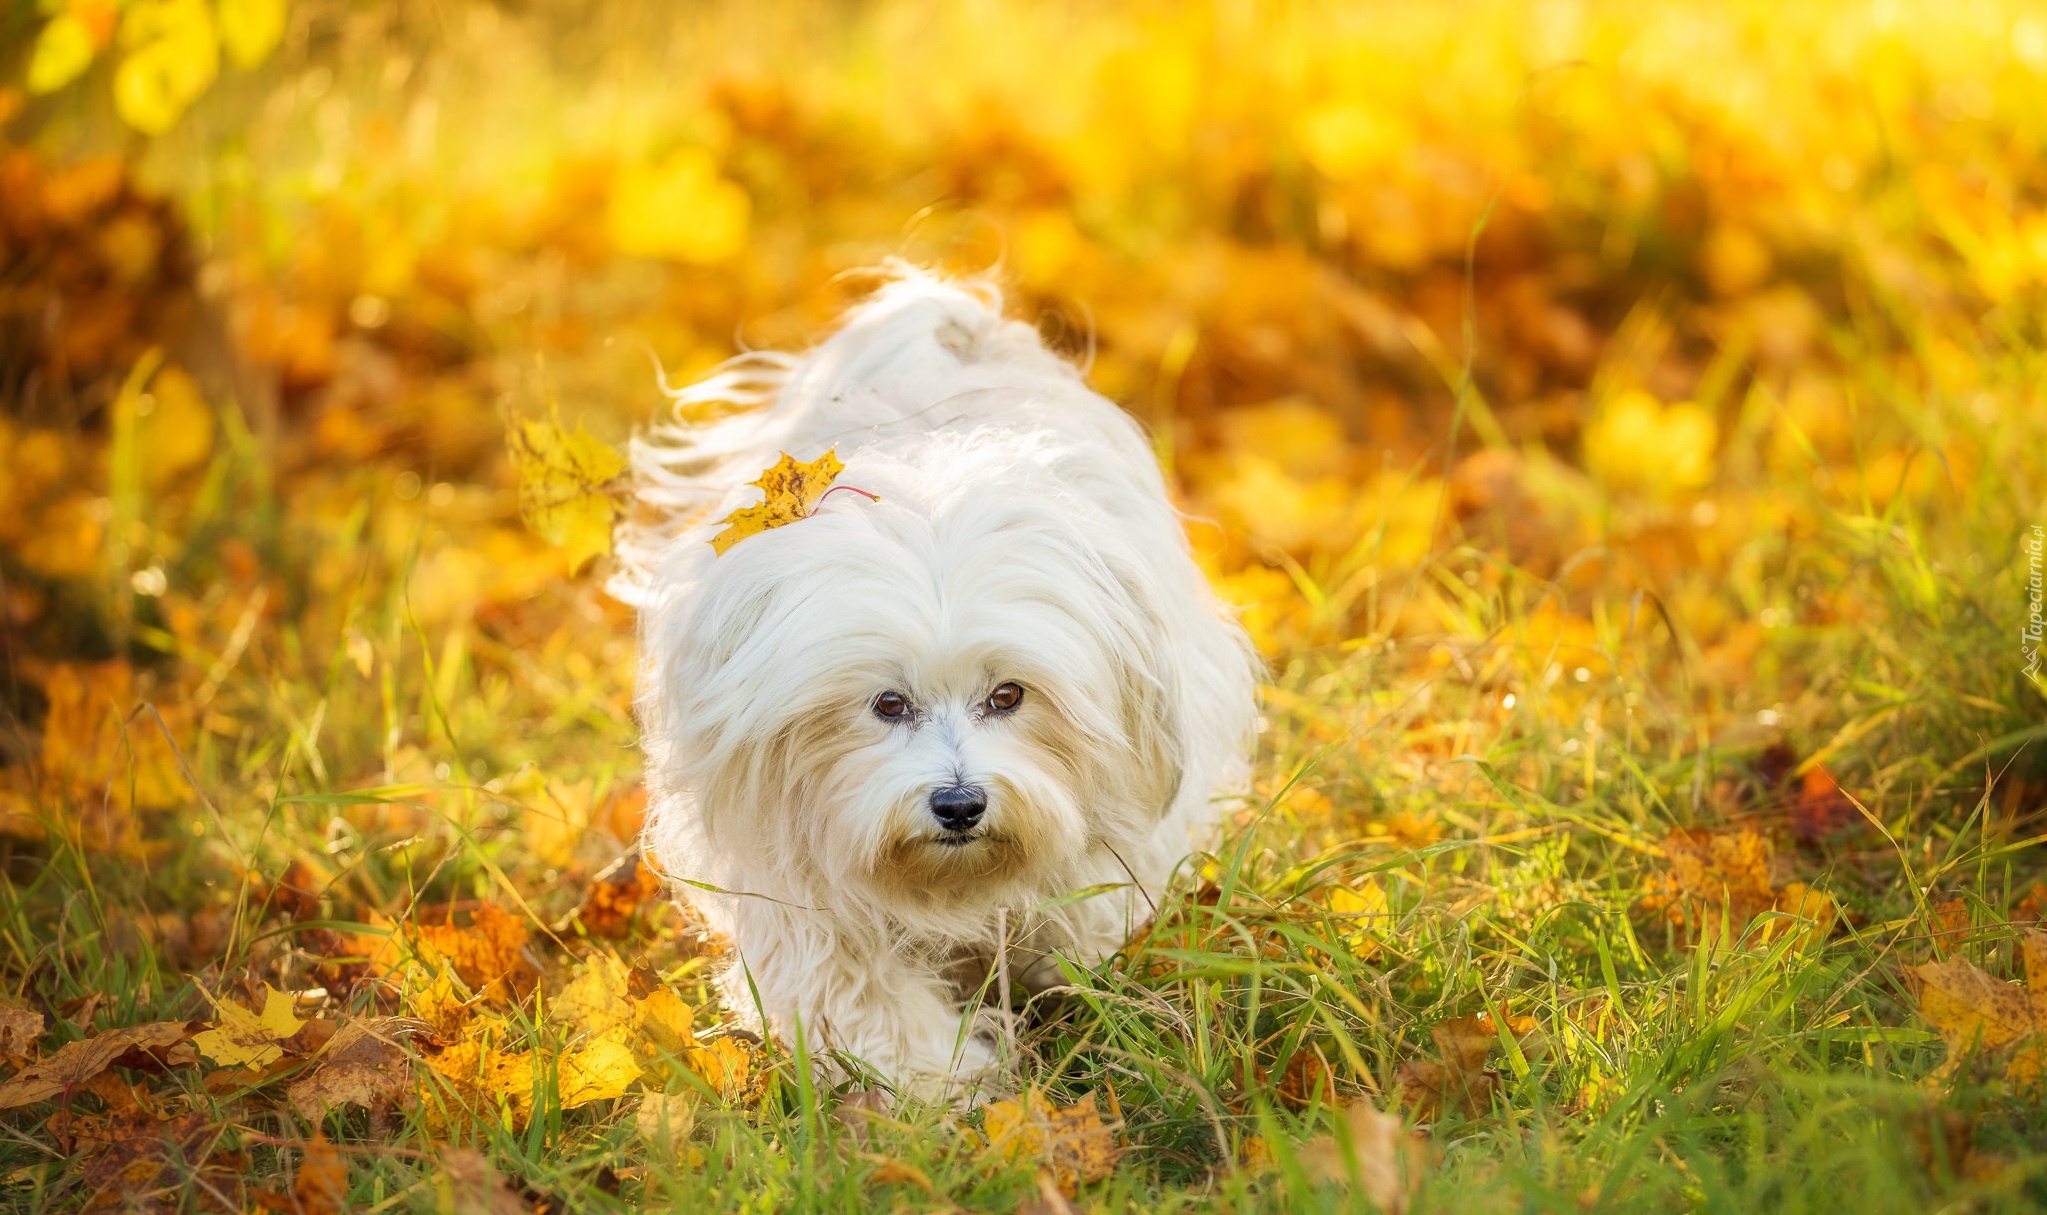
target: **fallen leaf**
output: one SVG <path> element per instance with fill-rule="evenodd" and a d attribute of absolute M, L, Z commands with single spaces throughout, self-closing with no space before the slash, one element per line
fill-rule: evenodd
<path fill-rule="evenodd" d="M 1643 391 L 1624 391 L 1601 404 L 1583 430 L 1585 467 L 1603 484 L 1663 495 L 1707 485 L 1715 475 L 1714 454 L 1719 430 L 1713 414 L 1691 402 L 1664 404 Z"/>
<path fill-rule="evenodd" d="M 1668 863 L 1641 904 L 1646 912 L 1659 913 L 1682 929 L 1682 939 L 1688 944 L 1718 944 L 1738 939 L 1756 917 L 1776 911 L 1814 922 L 1808 929 L 1775 922 L 1766 925 L 1758 936 L 1766 942 L 1786 931 L 1796 932 L 1807 942 L 1822 939 L 1833 925 L 1835 910 L 1831 898 L 1798 882 L 1775 889 L 1771 877 L 1773 850 L 1767 838 L 1749 828 L 1722 831 L 1693 828 L 1673 830 L 1661 843 Z"/>
<path fill-rule="evenodd" d="M 1275 1092 L 1279 1101 L 1289 1109 L 1302 1110 L 1317 1102 L 1333 1108 L 1337 1103 L 1335 1077 L 1327 1061 L 1317 1049 L 1304 1045 L 1296 1049 L 1289 1059 Z"/>
<path fill-rule="evenodd" d="M 34 1056 L 36 1046 L 45 1032 L 45 1020 L 43 1015 L 30 1009 L 0 1005 L 0 1059 L 24 1061 Z"/>
<path fill-rule="evenodd" d="M 514 419 L 507 432 L 508 453 L 519 477 L 519 507 L 528 527 L 552 544 L 566 550 L 572 573 L 580 570 L 591 559 L 610 551 L 612 527 L 619 515 L 619 503 L 610 495 L 613 484 L 627 470 L 627 462 L 618 452 L 579 426 L 572 432 L 561 426 L 557 409 L 551 404 L 548 419 Z"/>
<path fill-rule="evenodd" d="M 678 1155 L 692 1132 L 696 1122 L 696 1104 L 690 1095 L 652 1092 L 643 1095 L 635 1117 L 635 1127 L 642 1141 L 667 1158 Z"/>
<path fill-rule="evenodd" d="M 1408 1132 L 1400 1117 L 1379 1110 L 1365 1102 L 1355 1102 L 1345 1110 L 1342 1135 L 1324 1136 L 1302 1148 L 1302 1161 L 1312 1176 L 1358 1187 L 1376 1209 L 1388 1215 L 1405 1215 L 1423 1179 L 1427 1154 L 1425 1145 Z"/>
<path fill-rule="evenodd" d="M 470 926 L 419 925 L 411 938 L 428 961 L 445 961 L 465 984 L 491 1002 L 506 1003 L 522 997 L 536 985 L 540 974 L 525 952 L 532 933 L 526 921 L 488 902 L 476 908 Z"/>
<path fill-rule="evenodd" d="M 37 36 L 25 78 L 27 89 L 35 95 L 56 91 L 82 74 L 90 66 L 98 48 L 90 27 L 78 14 L 63 10 L 52 17 Z"/>
<path fill-rule="evenodd" d="M 88 844 L 111 849 L 123 844 L 132 829 L 124 808 L 167 809 L 183 803 L 189 793 L 169 743 L 148 712 L 130 717 L 137 705 L 132 668 L 125 660 L 91 664 L 61 663 L 51 666 L 42 687 L 49 706 L 43 724 L 41 762 L 44 773 L 70 788 L 81 803 L 97 812 L 85 822 Z M 177 730 L 177 713 L 165 712 L 165 723 Z"/>
<path fill-rule="evenodd" d="M 259 65 L 281 41 L 285 26 L 287 7 L 286 0 L 217 0 L 217 14 L 221 43 L 235 65 L 247 71 Z"/>
<path fill-rule="evenodd" d="M 1016 1215 L 1077 1215 L 1076 1209 L 1061 1190 L 1057 1178 L 1048 1170 L 1040 1168 L 1035 1177 L 1035 1193 L 1018 1207 Z"/>
<path fill-rule="evenodd" d="M 456 1044 L 425 1060 L 431 1073 L 439 1076 L 462 1104 L 478 1114 L 507 1109 L 515 1125 L 523 1125 L 532 1114 L 540 1066 L 552 1062 L 558 1109 L 569 1110 L 600 1100 L 622 1096 L 643 1073 L 630 1047 L 615 1038 L 604 1038 L 573 1049 L 543 1056 L 535 1052 L 501 1052 L 476 1039 Z"/>
<path fill-rule="evenodd" d="M 629 256 L 671 259 L 687 263 L 710 264 L 732 257 L 744 248 L 750 219 L 751 199 L 739 186 L 721 176 L 708 150 L 685 146 L 655 165 L 632 165 L 619 173 L 612 189 L 608 217 L 609 236 L 618 251 Z"/>
<path fill-rule="evenodd" d="M 1931 962 L 1908 968 L 1917 993 L 1919 1015 L 1935 1028 L 1948 1046 L 1948 1055 L 1933 1077 L 1941 1081 L 1953 1080 L 1972 1061 L 1999 1072 L 2020 1089 L 2038 1089 L 2047 1073 L 2047 932 L 2025 932 L 2020 942 L 2027 976 L 2024 986 L 2001 981 L 1968 961 L 1957 959 Z"/>
<path fill-rule="evenodd" d="M 592 936 L 614 939 L 625 937 L 642 905 L 661 894 L 661 882 L 636 852 L 614 864 L 594 878 L 573 918 Z"/>
<path fill-rule="evenodd" d="M 204 0 L 137 0 L 127 8 L 120 29 L 120 41 L 128 50 L 114 76 L 114 101 L 121 118 L 143 134 L 162 135 L 213 82 L 218 73 L 219 48 L 212 16 Z"/>
<path fill-rule="evenodd" d="M 751 1070 L 752 1056 L 746 1049 L 731 1037 L 719 1037 L 706 1046 L 693 1048 L 683 1051 L 683 1063 L 716 1094 L 726 1101 L 738 1100 L 747 1090 Z"/>
<path fill-rule="evenodd" d="M 584 972 L 562 989 L 548 1006 L 548 1017 L 584 1036 L 597 1037 L 636 1020 L 636 1009 L 628 990 L 629 970 L 623 963 L 608 952 L 592 955 Z"/>
<path fill-rule="evenodd" d="M 1117 1135 L 1120 1123 L 1103 1124 L 1095 1095 L 1067 1107 L 1054 1107 L 1033 1092 L 1022 1101 L 1006 1100 L 984 1106 L 983 1129 L 994 1152 L 1013 1163 L 1025 1160 L 1039 1160 L 1050 1170 L 1061 1192 L 1071 1198 L 1081 1185 L 1109 1177 L 1124 1152 Z"/>
<path fill-rule="evenodd" d="M 99 1035 L 65 1045 L 47 1059 L 27 1067 L 0 1086 L 0 1109 L 9 1109 L 56 1097 L 93 1079 L 118 1061 L 124 1064 L 135 1054 L 162 1060 L 162 1053 L 187 1042 L 205 1026 L 203 1022 L 175 1021 L 111 1029 Z"/>
<path fill-rule="evenodd" d="M 1343 930 L 1342 938 L 1356 957 L 1366 961 L 1377 957 L 1381 949 L 1380 935 L 1391 925 L 1390 904 L 1381 883 L 1368 879 L 1356 887 L 1336 886 L 1329 891 L 1327 905 L 1332 918 Z"/>
<path fill-rule="evenodd" d="M 454 1148 L 445 1152 L 440 1159 L 438 1185 L 443 1199 L 439 1208 L 455 1215 L 531 1215 L 527 1204 L 498 1174 L 482 1154 L 468 1148 Z"/>
<path fill-rule="evenodd" d="M 284 1053 L 283 1042 L 297 1035 L 305 1023 L 294 1015 L 295 1002 L 292 996 L 266 985 L 264 1006 L 260 1014 L 231 1001 L 221 1001 L 217 1004 L 218 1020 L 215 1026 L 193 1037 L 192 1044 L 201 1054 L 223 1066 L 263 1067 L 278 1060 Z"/>
<path fill-rule="evenodd" d="M 316 1123 L 327 1109 L 354 1105 L 373 1111 L 388 1110 L 406 1095 L 412 1078 L 411 1062 L 397 1040 L 422 1028 L 419 1022 L 392 1019 L 383 1021 L 351 1021 L 341 1027 L 315 1059 L 313 1070 L 287 1088 L 287 1101 L 303 1117 Z"/>
<path fill-rule="evenodd" d="M 764 500 L 757 505 L 736 509 L 722 521 L 727 526 L 709 541 L 719 556 L 744 539 L 809 517 L 845 466 L 830 449 L 815 460 L 803 463 L 783 452 L 776 463 L 750 484 L 764 490 Z"/>
<path fill-rule="evenodd" d="M 1402 1062 L 1397 1069 L 1401 1100 L 1411 1108 L 1418 1121 L 1433 1122 L 1447 1106 L 1456 1108 L 1467 1120 L 1487 1113 L 1500 1079 L 1498 1073 L 1486 1066 L 1492 1050 L 1502 1045 L 1499 1029 L 1491 1012 L 1443 1020 L 1430 1030 L 1441 1059 Z M 1517 1017 L 1508 1012 L 1505 1027 L 1525 1054 L 1537 1052 L 1540 1042 L 1540 1029 L 1532 1017 Z"/>
<path fill-rule="evenodd" d="M 693 1032 L 694 1013 L 690 1006 L 666 988 L 660 988 L 633 1002 L 634 1023 L 640 1039 L 651 1053 L 664 1053 L 679 1057 L 686 1051 L 699 1046 Z"/>
<path fill-rule="evenodd" d="M 1862 824 L 1862 815 L 1825 766 L 1816 764 L 1803 775 L 1799 794 L 1791 810 L 1790 827 L 1793 836 L 1804 842 L 1819 842 Z"/>
<path fill-rule="evenodd" d="M 644 1073 L 629 1045 L 614 1034 L 586 1042 L 561 1054 L 558 1060 L 557 1089 L 560 1109 L 571 1110 L 594 1102 L 623 1096 Z"/>
<path fill-rule="evenodd" d="M 201 1110 L 168 1120 L 140 1117 L 118 1120 L 116 1132 L 78 1170 L 88 1195 L 81 1212 L 170 1212 L 186 1210 L 188 1195 L 201 1196 L 200 1210 L 239 1210 L 243 1189 L 241 1176 L 246 1164 L 231 1156 L 219 1159 L 208 1150 L 222 1130 Z"/>
<path fill-rule="evenodd" d="M 295 1201 L 297 1215 L 337 1215 L 344 1210 L 348 1187 L 348 1168 L 340 1151 L 324 1137 L 324 1132 L 316 1130 L 314 1138 L 308 1143 L 293 1185 L 292 1196 Z"/>
<path fill-rule="evenodd" d="M 864 1152 L 854 1152 L 854 1156 L 875 1166 L 864 1179 L 864 1185 L 885 1185 L 906 1184 L 937 1197 L 939 1192 L 926 1173 L 918 1167 L 894 1157 Z"/>
<path fill-rule="evenodd" d="M 1272 1141 L 1261 1135 L 1247 1135 L 1237 1143 L 1237 1167 L 1248 1173 L 1264 1173 L 1279 1164 L 1279 1154 L 1272 1150 Z"/>

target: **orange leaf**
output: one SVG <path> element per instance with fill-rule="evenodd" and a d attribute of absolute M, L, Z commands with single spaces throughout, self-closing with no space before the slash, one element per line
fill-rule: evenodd
<path fill-rule="evenodd" d="M 760 504 L 735 510 L 722 521 L 727 526 L 710 540 L 712 547 L 720 556 L 742 540 L 769 530 L 809 517 L 844 467 L 832 449 L 812 461 L 800 462 L 783 452 L 778 462 L 750 484 L 763 489 L 765 497 Z"/>
<path fill-rule="evenodd" d="M 2047 933 L 2027 932 L 2021 942 L 2028 980 L 2023 986 L 2007 983 L 1960 959 L 1930 962 L 1909 969 L 1917 994 L 1920 1015 L 1938 1031 L 1948 1046 L 1948 1056 L 1935 1077 L 1951 1080 L 1972 1057 L 1987 1062 L 2020 1087 L 2036 1088 L 2047 1075 Z"/>

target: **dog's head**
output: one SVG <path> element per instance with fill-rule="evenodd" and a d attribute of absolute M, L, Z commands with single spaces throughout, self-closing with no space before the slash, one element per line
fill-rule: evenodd
<path fill-rule="evenodd" d="M 662 785 L 688 792 L 697 838 L 744 874 L 815 874 L 827 896 L 945 913 L 1040 889 L 1094 840 L 1127 838 L 1153 824 L 1177 792 L 1181 743 L 1160 588 L 1146 584 L 1148 566 L 1112 529 L 1091 520 L 1051 478 L 1031 475 L 1032 452 L 969 438 L 935 444 L 908 462 L 854 460 L 840 481 L 881 492 L 880 503 L 836 499 L 815 517 L 750 538 L 697 569 L 688 598 L 654 614 L 646 639 L 652 676 L 642 701 Z"/>

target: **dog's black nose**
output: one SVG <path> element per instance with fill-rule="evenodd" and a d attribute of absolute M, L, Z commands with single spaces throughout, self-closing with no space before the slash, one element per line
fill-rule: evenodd
<path fill-rule="evenodd" d="M 935 790 L 930 797 L 931 811 L 940 824 L 948 831 L 967 831 L 979 822 L 986 808 L 987 800 L 985 791 L 978 786 L 958 785 Z"/>

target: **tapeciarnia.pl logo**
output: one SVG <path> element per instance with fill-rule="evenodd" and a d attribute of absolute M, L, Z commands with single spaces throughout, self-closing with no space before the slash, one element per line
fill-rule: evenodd
<path fill-rule="evenodd" d="M 2043 579 L 2043 547 L 2047 547 L 2047 531 L 2040 525 L 2033 525 L 2028 543 L 2029 559 L 2029 610 L 2022 633 L 2022 655 L 2026 658 L 2025 675 L 2038 681 L 2041 676 L 2043 633 L 2047 633 L 2047 619 L 2043 619 L 2043 601 L 2047 601 L 2047 579 Z"/>

